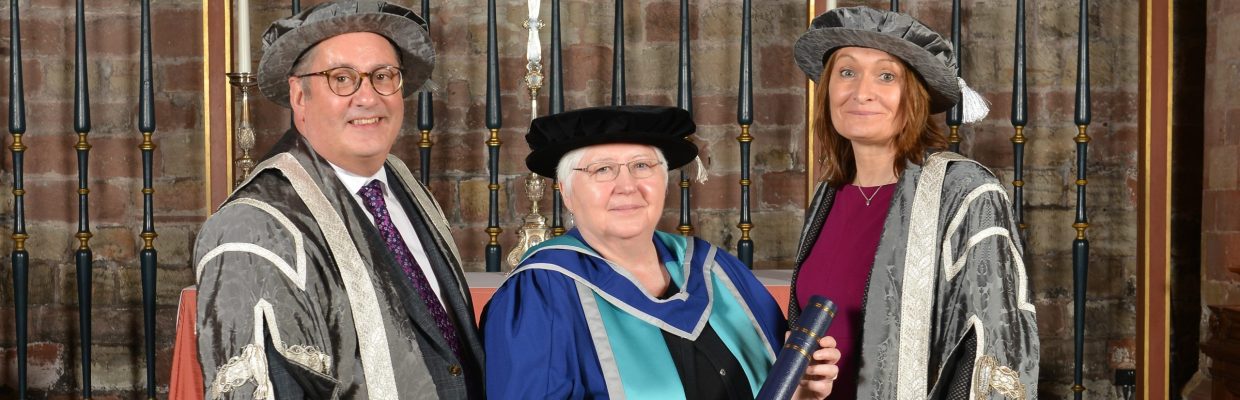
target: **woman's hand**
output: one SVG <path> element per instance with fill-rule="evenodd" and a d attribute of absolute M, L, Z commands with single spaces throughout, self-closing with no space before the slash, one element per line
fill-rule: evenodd
<path fill-rule="evenodd" d="M 840 373 L 837 364 L 841 356 L 834 338 L 830 336 L 825 336 L 819 340 L 820 348 L 810 355 L 812 360 L 794 393 L 793 398 L 798 399 L 823 399 L 832 392 L 836 379 Z"/>

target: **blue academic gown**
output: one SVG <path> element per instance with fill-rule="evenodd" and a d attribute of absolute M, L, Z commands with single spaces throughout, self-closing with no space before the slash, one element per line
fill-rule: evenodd
<path fill-rule="evenodd" d="M 575 229 L 534 247 L 495 293 L 483 314 L 482 325 L 485 345 L 487 393 L 491 399 L 575 399 L 588 398 L 675 399 L 684 397 L 684 389 L 661 332 L 665 331 L 694 341 L 708 322 L 744 370 L 755 395 L 782 344 L 785 321 L 772 296 L 737 258 L 703 240 L 656 231 L 652 241 L 679 291 L 663 300 L 647 295 L 628 272 L 604 260 L 583 241 Z"/>

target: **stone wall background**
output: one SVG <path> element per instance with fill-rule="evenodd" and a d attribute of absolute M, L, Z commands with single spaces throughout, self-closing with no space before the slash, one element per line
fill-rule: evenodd
<path fill-rule="evenodd" d="M 1200 298 L 1202 307 L 1201 334 L 1203 341 L 1207 338 L 1210 328 L 1207 323 L 1210 315 L 1207 305 L 1240 305 L 1240 217 L 1236 205 L 1240 200 L 1240 172 L 1235 161 L 1240 152 L 1240 108 L 1231 96 L 1240 88 L 1240 30 L 1233 24 L 1225 23 L 1240 17 L 1240 3 L 1224 0 L 1209 0 L 1205 15 L 1207 36 L 1205 47 L 1204 130 L 1203 187 L 1202 198 Z M 1198 375 L 1210 379 L 1209 360 L 1203 356 Z"/>
<path fill-rule="evenodd" d="M 92 108 L 91 213 L 95 253 L 93 374 L 96 398 L 138 397 L 144 385 L 138 266 L 141 172 L 136 124 L 138 0 L 90 1 L 87 16 Z M 31 387 L 39 397 L 67 398 L 79 389 L 76 282 L 71 258 L 76 228 L 76 163 L 72 152 L 73 2 L 21 0 L 28 121 L 26 166 L 28 247 L 31 253 Z M 1110 395 L 1113 368 L 1132 365 L 1135 316 L 1138 18 L 1138 8 L 1123 2 L 1091 2 L 1089 13 L 1093 102 L 1088 193 L 1091 243 L 1085 385 L 1095 395 Z M 1072 361 L 1071 248 L 1075 190 L 1073 96 L 1075 92 L 1077 1 L 1045 0 L 1027 5 L 1029 103 L 1025 172 L 1028 269 L 1043 340 L 1041 398 L 1070 398 Z M 166 392 L 177 292 L 194 282 L 189 249 L 198 226 L 215 205 L 203 204 L 201 2 L 153 1 L 157 109 L 156 194 L 159 270 L 159 385 Z M 791 46 L 806 24 L 804 1 L 762 0 L 753 3 L 755 121 L 753 127 L 753 233 L 757 268 L 790 268 L 806 199 L 804 77 L 791 61 Z M 468 269 L 482 271 L 488 203 L 484 114 L 486 34 L 485 1 L 434 1 L 430 17 L 439 55 L 430 187 L 446 209 Z M 700 0 L 690 5 L 695 115 L 710 181 L 693 187 L 694 225 L 700 236 L 733 250 L 738 238 L 739 156 L 735 115 L 741 0 Z M 991 167 L 1005 183 L 1013 179 L 1010 108 L 1015 0 L 964 0 L 964 77 L 993 103 L 987 120 L 962 129 L 962 151 Z M 524 131 L 530 117 L 529 101 L 518 81 L 524 73 L 524 2 L 504 1 L 498 6 L 504 120 L 501 132 L 501 243 L 507 252 L 516 241 L 516 228 L 529 203 L 524 198 Z M 630 0 L 625 3 L 628 103 L 676 104 L 678 1 Z M 566 109 L 610 103 L 613 6 L 611 2 L 562 0 Z M 6 262 L 0 269 L 0 396 L 12 396 L 16 377 L 12 313 L 11 269 Z M 259 99 L 255 109 L 260 155 L 289 125 L 286 111 Z M 940 32 L 950 32 L 950 2 L 905 0 L 901 7 Z M 252 2 L 254 50 L 268 21 L 289 14 L 287 2 Z M 416 101 L 406 111 L 407 132 L 394 151 L 417 168 Z M 0 208 L 0 254 L 11 251 L 12 196 L 4 196 Z M 1206 247 L 1206 260 L 1235 260 L 1236 226 L 1219 225 L 1218 234 L 1232 244 L 1223 251 Z M 679 192 L 670 186 L 663 229 L 675 229 Z M 1206 178 L 1219 193 L 1235 197 L 1236 175 Z M 0 162 L 0 185 L 12 187 L 11 157 Z M 1205 160 L 1234 167 L 1234 157 L 1214 150 Z M 841 7 L 861 3 L 886 8 L 887 0 L 841 1 Z M 0 50 L 9 55 L 7 31 L 0 36 Z M 1205 209 L 1223 210 L 1224 202 L 1210 203 L 1208 190 Z M 1237 145 L 1218 128 L 1219 144 Z M 1216 0 L 1215 9 L 1235 7 Z"/>
<path fill-rule="evenodd" d="M 87 1 L 86 26 L 91 117 L 89 175 L 90 244 L 94 255 L 92 310 L 92 374 L 95 399 L 130 398 L 145 394 L 145 358 L 143 346 L 140 270 L 137 255 L 141 248 L 142 191 L 141 134 L 137 129 L 138 57 L 140 2 L 127 0 Z M 73 253 L 77 248 L 77 167 L 73 119 L 75 3 L 67 0 L 49 1 L 21 0 L 19 4 L 27 123 L 24 170 L 27 247 L 30 255 L 29 284 L 29 381 L 31 398 L 75 398 L 80 391 L 80 339 L 76 274 Z M 166 393 L 179 290 L 194 283 L 191 261 L 191 244 L 205 216 L 202 121 L 201 3 L 166 0 L 152 2 L 152 36 L 156 118 L 154 170 L 156 245 L 159 263 L 157 293 L 157 380 Z M 15 343 L 12 267 L 8 256 L 13 248 L 13 161 L 8 150 L 13 138 L 5 133 L 0 178 L 5 194 L 0 201 L 0 250 L 5 259 L 0 266 L 0 398 L 16 398 L 17 373 Z M 10 4 L 3 3 L 0 49 L 6 64 L 0 90 L 9 105 Z"/>

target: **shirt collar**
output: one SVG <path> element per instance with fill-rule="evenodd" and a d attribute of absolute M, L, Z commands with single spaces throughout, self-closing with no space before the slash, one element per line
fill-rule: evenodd
<path fill-rule="evenodd" d="M 387 192 L 389 187 L 387 179 L 387 175 L 384 168 L 380 168 L 376 173 L 370 176 L 363 176 L 352 173 L 336 165 L 329 162 L 337 176 L 349 191 L 351 194 L 358 194 L 362 187 L 374 180 L 379 180 L 384 191 Z"/>

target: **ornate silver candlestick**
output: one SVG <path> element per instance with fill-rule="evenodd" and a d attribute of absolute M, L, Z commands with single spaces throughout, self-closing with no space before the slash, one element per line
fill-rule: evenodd
<path fill-rule="evenodd" d="M 249 102 L 250 92 L 257 84 L 256 74 L 248 72 L 233 72 L 226 74 L 231 85 L 240 90 L 240 98 L 239 102 L 240 110 L 238 122 L 234 129 L 234 141 L 240 150 L 241 155 L 235 162 L 235 169 L 239 172 L 234 175 L 234 184 L 241 184 L 254 168 L 255 163 L 250 154 L 255 144 L 256 138 L 251 122 Z M 233 107 L 238 107 L 236 102 Z"/>
<path fill-rule="evenodd" d="M 546 218 L 539 213 L 539 205 L 546 185 L 543 177 L 531 172 L 528 176 L 525 185 L 528 198 L 531 202 L 530 213 L 525 216 L 523 225 L 518 231 L 519 240 L 506 259 L 510 267 L 515 268 L 520 262 L 524 254 L 528 249 L 550 237 L 551 232 L 546 222 Z M 543 27 L 543 23 L 538 19 L 539 0 L 529 0 L 529 18 L 521 25 L 529 31 L 527 47 L 527 73 L 524 79 L 531 100 L 531 120 L 538 115 L 538 93 L 543 85 L 543 77 L 541 65 L 541 46 L 537 32 Z"/>

